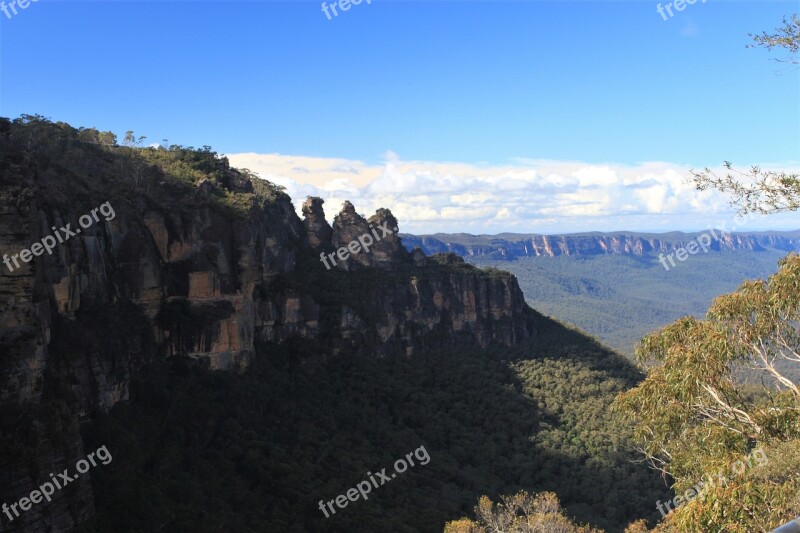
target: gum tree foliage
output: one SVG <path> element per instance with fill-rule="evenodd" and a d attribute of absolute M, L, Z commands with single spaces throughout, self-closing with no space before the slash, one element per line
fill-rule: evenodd
<path fill-rule="evenodd" d="M 78 128 L 78 141 L 81 142 L 106 146 L 117 146 L 117 140 L 116 135 L 111 132 L 101 132 L 94 128 Z"/>
<path fill-rule="evenodd" d="M 441 531 L 445 523 L 469 512 L 478 494 L 506 494 L 521 490 L 558 492 L 569 516 L 616 531 L 651 508 L 649 503 L 665 496 L 654 473 L 630 462 L 626 453 L 629 429 L 615 425 L 606 412 L 614 396 L 639 376 L 632 367 L 572 331 L 555 325 L 528 345 L 510 349 L 493 348 L 490 353 L 463 347 L 439 348 L 412 358 L 333 358 L 316 370 L 300 361 L 325 352 L 325 341 L 260 346 L 253 368 L 245 375 L 197 372 L 161 364 L 135 382 L 131 404 L 115 410 L 92 427 L 92 433 L 122 456 L 134 457 L 98 474 L 98 531 L 124 531 L 128 522 L 150 531 L 168 524 L 167 530 L 276 531 Z M 430 464 L 411 470 L 328 519 L 317 508 L 318 499 L 329 500 L 363 478 L 365 472 L 391 466 L 397 455 L 423 443 L 432 455 Z M 351 302 L 362 298 L 365 284 L 386 283 L 386 274 L 353 277 L 319 270 L 317 302 Z M 134 489 L 148 499 L 130 497 Z"/>
<path fill-rule="evenodd" d="M 782 22 L 782 26 L 777 27 L 774 33 L 770 33 L 764 32 L 760 35 L 749 34 L 755 44 L 748 45 L 748 49 L 758 46 L 762 46 L 771 52 L 774 48 L 785 49 L 789 52 L 790 57 L 786 59 L 774 58 L 775 61 L 800 64 L 800 58 L 798 58 L 798 52 L 800 52 L 800 16 L 793 14 L 790 18 L 784 17 Z"/>
<path fill-rule="evenodd" d="M 23 146 L 30 151 L 46 151 L 50 150 L 62 152 L 71 148 L 73 143 L 84 144 L 92 144 L 106 146 L 116 146 L 117 142 L 116 135 L 109 131 L 105 132 L 92 128 L 74 128 L 68 124 L 61 122 L 54 123 L 48 118 L 41 115 L 23 114 L 19 117 L 10 122 L 11 140 Z"/>
<path fill-rule="evenodd" d="M 636 388 L 620 395 L 615 405 L 636 423 L 635 431 L 644 453 L 654 466 L 676 478 L 691 472 L 696 462 L 695 448 L 702 445 L 705 453 L 723 455 L 732 450 L 747 450 L 754 442 L 765 438 L 788 439 L 800 436 L 800 391 L 797 384 L 783 376 L 782 366 L 800 364 L 798 325 L 800 317 L 800 257 L 793 254 L 781 261 L 779 272 L 767 280 L 746 281 L 736 292 L 716 298 L 705 320 L 685 317 L 643 339 L 637 349 L 637 361 L 648 370 L 648 378 Z M 744 366 L 766 376 L 759 394 L 754 396 L 737 381 L 737 373 Z"/>
<path fill-rule="evenodd" d="M 123 145 L 129 147 L 136 147 L 140 146 L 142 142 L 146 139 L 146 136 L 142 136 L 136 137 L 132 130 L 127 131 L 123 141 Z"/>
<path fill-rule="evenodd" d="M 733 197 L 732 204 L 736 207 L 741 215 L 750 212 L 771 213 L 797 210 L 800 205 L 800 175 L 796 173 L 763 170 L 757 166 L 753 166 L 747 171 L 732 170 L 732 163 L 725 161 L 724 165 L 725 171 L 721 176 L 708 168 L 701 171 L 691 170 L 690 179 L 698 190 L 716 189 L 722 192 L 731 193 Z M 789 18 L 784 17 L 783 24 L 770 33 L 764 32 L 760 35 L 749 34 L 754 42 L 748 48 L 763 47 L 770 51 L 774 49 L 782 49 L 788 51 L 789 57 L 785 59 L 773 58 L 777 61 L 800 65 L 800 16 L 794 14 Z"/>
<path fill-rule="evenodd" d="M 707 168 L 702 171 L 691 171 L 691 178 L 698 190 L 703 191 L 711 188 L 722 192 L 731 193 L 733 197 L 731 204 L 738 209 L 738 214 L 744 214 L 752 212 L 766 214 L 797 210 L 800 205 L 800 174 L 775 171 L 766 171 L 757 166 L 753 166 L 747 171 L 740 171 L 732 169 L 732 163 L 726 161 L 723 165 L 726 171 L 722 176 Z"/>
<path fill-rule="evenodd" d="M 669 480 L 678 495 L 714 472 L 724 471 L 749 451 L 761 446 L 769 459 L 769 467 L 761 465 L 717 486 L 668 515 L 656 529 L 666 531 L 766 531 L 800 514 L 800 390 L 790 371 L 800 368 L 800 258 L 792 253 L 779 263 L 779 271 L 767 280 L 745 281 L 736 292 L 716 298 L 703 321 L 688 316 L 644 338 L 636 350 L 638 362 L 649 374 L 639 386 L 618 396 L 614 407 L 633 428 L 643 456 Z M 740 214 L 796 211 L 800 203 L 800 176 L 786 172 L 764 171 L 755 165 L 745 172 L 736 171 L 725 161 L 726 175 L 720 176 L 708 169 L 690 174 L 698 190 L 716 189 L 731 194 Z M 800 44 L 800 18 L 795 14 L 772 34 L 753 35 L 754 45 L 789 50 L 794 64 Z M 764 377 L 759 388 L 742 382 L 743 370 L 760 372 Z"/>
<path fill-rule="evenodd" d="M 480 498 L 474 509 L 477 521 L 465 518 L 449 522 L 445 525 L 444 533 L 593 533 L 602 531 L 591 527 L 577 525 L 565 516 L 556 493 L 546 492 L 531 495 L 523 490 L 511 496 L 501 496 L 501 503 L 495 503 L 485 495 Z"/>
<path fill-rule="evenodd" d="M 736 292 L 716 298 L 704 321 L 687 316 L 644 338 L 637 349 L 637 361 L 648 373 L 647 379 L 637 387 L 620 395 L 614 406 L 631 425 L 643 456 L 668 479 L 672 478 L 678 494 L 707 475 L 723 469 L 757 446 L 769 447 L 787 443 L 800 447 L 800 392 L 797 383 L 785 377 L 783 368 L 800 365 L 800 257 L 791 254 L 781 262 L 779 271 L 767 280 L 746 281 Z M 774 525 L 800 511 L 800 501 L 796 498 L 800 484 L 800 463 L 793 460 L 773 476 L 754 482 L 746 476 L 710 495 L 727 507 L 741 506 L 745 499 L 751 504 L 743 515 L 726 514 L 708 517 L 718 510 L 700 500 L 669 516 L 679 531 L 689 531 L 701 524 L 716 530 L 721 526 L 731 531 L 760 530 L 768 524 Z M 757 388 L 741 383 L 738 378 L 742 369 L 760 372 L 765 378 Z M 768 458 L 783 455 L 767 451 Z"/>
<path fill-rule="evenodd" d="M 118 145 L 116 135 L 109 131 L 104 132 L 92 127 L 75 128 L 64 122 L 53 122 L 46 116 L 24 114 L 15 119 L 0 117 L 0 135 L 9 141 L 5 146 L 0 146 L 0 152 L 17 153 L 21 151 L 36 160 L 47 160 L 58 164 L 62 172 L 68 172 L 99 187 L 106 183 L 112 186 L 119 195 L 129 196 L 135 192 L 147 194 L 150 200 L 158 204 L 171 201 L 160 190 L 164 186 L 189 185 L 193 188 L 204 179 L 213 185 L 212 194 L 202 201 L 210 202 L 234 214 L 246 215 L 254 207 L 263 202 L 271 202 L 286 196 L 281 187 L 259 178 L 249 171 L 241 171 L 231 167 L 227 158 L 218 154 L 208 145 L 199 149 L 174 144 L 165 150 L 139 146 L 145 138 L 128 131 L 122 143 Z M 239 193 L 231 189 L 253 179 L 253 191 Z"/>

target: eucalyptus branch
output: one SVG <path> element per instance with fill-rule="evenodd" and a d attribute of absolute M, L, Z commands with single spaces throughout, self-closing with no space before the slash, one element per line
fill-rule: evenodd
<path fill-rule="evenodd" d="M 765 214 L 797 210 L 800 206 L 800 174 L 774 171 L 766 171 L 757 166 L 753 166 L 746 172 L 733 169 L 731 163 L 726 161 L 723 165 L 728 171 L 723 175 L 719 175 L 709 168 L 699 171 L 692 169 L 689 178 L 694 184 L 697 190 L 702 191 L 713 189 L 732 195 L 731 205 L 736 207 L 739 215 L 750 213 L 760 213 Z"/>

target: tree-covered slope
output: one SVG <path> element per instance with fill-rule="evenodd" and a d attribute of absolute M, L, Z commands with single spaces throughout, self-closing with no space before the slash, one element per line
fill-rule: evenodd
<path fill-rule="evenodd" d="M 579 333 L 565 329 L 528 307 L 514 277 L 504 272 L 479 270 L 451 255 L 428 258 L 385 243 L 379 267 L 349 264 L 349 268 L 325 270 L 318 255 L 336 240 L 312 239 L 319 226 L 300 219 L 282 190 L 234 168 L 209 148 L 116 146 L 112 135 L 31 116 L 0 121 L 1 247 L 12 253 L 42 239 L 54 224 L 64 225 L 106 201 L 116 213 L 0 279 L 2 398 L 0 405 L 0 494 L 10 503 L 29 493 L 55 469 L 73 466 L 90 451 L 105 445 L 114 461 L 95 469 L 3 529 L 125 531 L 440 531 L 446 521 L 465 515 L 480 494 L 499 495 L 522 489 L 556 491 L 570 514 L 613 530 L 651 510 L 649 503 L 663 490 L 653 472 L 631 463 L 625 428 L 614 424 L 607 410 L 614 396 L 642 377 L 631 365 Z M 334 499 L 373 473 L 424 445 L 431 463 L 411 470 L 328 519 L 317 502 Z M 343 238 L 368 224 L 350 208 L 340 213 L 330 233 Z M 375 214 L 388 220 L 388 209 Z"/>
<path fill-rule="evenodd" d="M 441 531 L 445 522 L 468 513 L 478 496 L 503 494 L 521 489 L 556 491 L 570 515 L 616 531 L 633 519 L 655 512 L 653 502 L 665 496 L 663 481 L 644 465 L 631 462 L 628 431 L 613 422 L 608 408 L 615 395 L 635 384 L 641 375 L 628 363 L 581 334 L 550 321 L 536 339 L 515 349 L 439 349 L 411 358 L 336 358 L 321 366 L 302 364 L 303 359 L 319 354 L 320 347 L 306 344 L 261 345 L 252 370 L 244 375 L 204 372 L 183 361 L 154 365 L 134 383 L 133 401 L 120 404 L 85 430 L 90 443 L 102 441 L 115 451 L 115 461 L 95 476 L 99 530 L 292 531 Z M 317 505 L 320 500 L 331 500 L 375 472 L 423 445 L 432 459 L 426 466 L 418 465 L 327 519 Z"/>
<path fill-rule="evenodd" d="M 777 271 L 778 261 L 787 254 L 781 250 L 767 250 L 759 252 L 737 251 L 694 255 L 668 271 L 658 262 L 658 255 L 605 255 L 586 257 L 563 256 L 551 257 L 520 258 L 512 261 L 492 260 L 477 257 L 467 258 L 468 262 L 483 267 L 495 267 L 515 274 L 529 304 L 540 312 L 577 326 L 623 354 L 632 357 L 636 343 L 648 333 L 682 316 L 702 317 L 715 297 L 735 289 L 745 279 L 763 278 Z"/>

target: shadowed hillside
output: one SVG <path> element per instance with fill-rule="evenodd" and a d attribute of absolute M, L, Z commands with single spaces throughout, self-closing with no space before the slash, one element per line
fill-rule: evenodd
<path fill-rule="evenodd" d="M 556 491 L 572 516 L 615 531 L 641 515 L 656 519 L 655 501 L 667 497 L 662 480 L 644 464 L 631 462 L 627 431 L 613 423 L 608 408 L 615 395 L 641 379 L 631 365 L 582 335 L 549 321 L 537 338 L 512 349 L 441 349 L 410 358 L 339 358 L 319 367 L 301 362 L 318 355 L 320 347 L 304 343 L 259 346 L 253 370 L 244 375 L 204 372 L 181 360 L 150 366 L 134 384 L 133 402 L 120 404 L 86 429 L 88 443 L 104 441 L 126 459 L 98 472 L 95 483 L 100 530 L 128 531 L 129 523 L 176 530 L 353 531 L 440 532 L 445 522 L 469 513 L 479 494 L 499 495 L 520 489 Z M 375 472 L 423 445 L 431 457 L 427 466 L 418 465 L 327 519 L 318 507 L 318 500 L 331 500 Z"/>
<path fill-rule="evenodd" d="M 209 148 L 118 146 L 112 134 L 26 116 L 13 121 L 0 120 L 0 253 L 23 258 L 18 268 L 0 274 L 2 367 L 0 497 L 15 502 L 54 471 L 72 467 L 94 447 L 107 446 L 114 462 L 94 469 L 1 529 L 128 531 L 177 530 L 351 531 L 356 530 L 439 531 L 445 521 L 462 515 L 481 492 L 504 493 L 518 488 L 556 490 L 570 513 L 613 530 L 650 511 L 661 481 L 643 466 L 629 463 L 627 433 L 609 417 L 608 406 L 616 393 L 632 386 L 640 376 L 629 364 L 592 341 L 553 322 L 527 306 L 515 277 L 505 272 L 480 270 L 451 253 L 432 257 L 408 252 L 393 232 L 363 254 L 355 252 L 328 270 L 319 258 L 340 250 L 372 226 L 398 227 L 388 208 L 366 219 L 347 202 L 329 227 L 319 198 L 307 200 L 302 220 L 281 188 L 234 167 Z M 372 470 L 424 445 L 432 455 L 430 465 L 412 470 L 365 502 L 326 520 L 316 504 L 345 492 Z M 52 253 L 20 253 L 52 237 Z M 56 243 L 51 227 L 80 230 Z M 100 205 L 104 216 L 90 219 Z"/>

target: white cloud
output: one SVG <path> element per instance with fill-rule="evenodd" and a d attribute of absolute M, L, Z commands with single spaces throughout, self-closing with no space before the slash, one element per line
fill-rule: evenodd
<path fill-rule="evenodd" d="M 382 163 L 370 164 L 355 160 L 274 154 L 226 154 L 233 166 L 248 168 L 264 178 L 284 186 L 299 210 L 306 196 L 321 196 L 326 202 L 326 217 L 331 221 L 345 199 L 351 201 L 359 213 L 369 215 L 382 206 L 389 208 L 399 220 L 402 231 L 416 233 L 452 232 L 493 233 L 508 231 L 532 233 L 561 233 L 585 231 L 661 231 L 705 229 L 715 221 L 733 218 L 727 197 L 714 191 L 698 191 L 687 180 L 690 168 L 662 162 L 647 162 L 636 166 L 522 159 L 515 159 L 507 165 L 474 165 L 456 162 L 404 161 L 390 150 L 382 154 Z M 777 224 L 783 229 L 799 226 L 792 217 L 770 217 L 752 229 L 762 229 Z"/>
<path fill-rule="evenodd" d="M 610 168 L 602 166 L 604 167 L 585 167 L 580 169 L 574 173 L 582 187 L 599 186 L 608 186 L 616 184 L 620 181 L 615 171 Z"/>
<path fill-rule="evenodd" d="M 662 184 L 658 184 L 649 187 L 637 190 L 634 193 L 643 203 L 648 212 L 653 213 L 659 213 L 663 212 L 667 203 L 669 191 L 668 187 Z"/>

